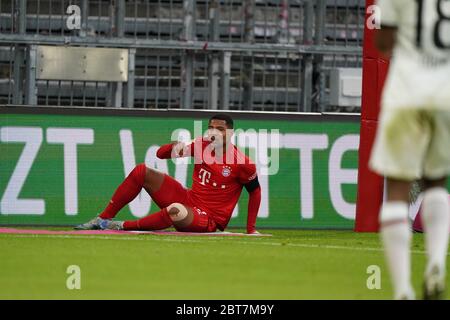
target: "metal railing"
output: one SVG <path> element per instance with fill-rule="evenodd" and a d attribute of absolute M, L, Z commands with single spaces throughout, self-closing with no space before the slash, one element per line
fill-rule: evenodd
<path fill-rule="evenodd" d="M 0 104 L 27 104 L 33 100 L 39 105 L 121 107 L 219 109 L 285 111 L 349 111 L 329 104 L 329 71 L 338 67 L 361 67 L 365 0 L 153 0 L 149 1 L 131 0 L 58 1 L 46 0 L 0 0 Z M 31 89 L 29 78 L 30 70 L 29 55 L 34 45 L 107 47 L 135 49 L 133 77 L 126 84 L 94 81 L 37 80 Z M 80 26 L 70 31 L 68 21 L 78 16 L 75 11 L 66 11 L 71 4 L 79 7 Z M 124 86 L 131 86 L 131 90 L 117 98 L 117 92 L 125 91 Z"/>

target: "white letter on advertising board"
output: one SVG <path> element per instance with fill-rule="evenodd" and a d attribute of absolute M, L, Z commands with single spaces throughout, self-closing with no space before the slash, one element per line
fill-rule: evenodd
<path fill-rule="evenodd" d="M 45 201 L 42 199 L 18 199 L 19 195 L 26 180 L 41 146 L 43 138 L 43 133 L 41 128 L 37 127 L 1 127 L 0 141 L 8 143 L 25 143 L 22 153 L 7 185 L 5 191 L 1 200 L 0 209 L 1 214 L 20 214 L 41 215 L 45 213 Z"/>
<path fill-rule="evenodd" d="M 186 157 L 181 158 L 177 158 L 173 159 L 175 166 L 175 179 L 179 182 L 186 188 L 188 173 L 188 166 L 190 162 L 190 158 Z M 171 141 L 176 141 L 183 142 L 188 145 L 192 140 L 190 132 L 186 129 L 179 128 L 172 132 Z"/>
<path fill-rule="evenodd" d="M 119 133 L 120 139 L 122 156 L 124 167 L 124 172 L 126 178 L 131 171 L 135 168 L 136 164 L 135 154 L 132 134 L 131 130 L 122 129 Z M 137 197 L 131 202 L 129 204 L 130 211 L 132 215 L 138 218 L 143 217 L 147 215 L 150 209 L 151 203 L 151 199 L 147 192 L 143 189 Z"/>
<path fill-rule="evenodd" d="M 47 128 L 47 142 L 50 144 L 63 144 L 64 148 L 64 179 L 65 201 L 65 211 L 66 215 L 77 215 L 78 211 L 78 180 L 77 157 L 77 144 L 94 144 L 94 129 L 78 128 Z"/>
<path fill-rule="evenodd" d="M 300 158 L 300 214 L 303 219 L 312 219 L 314 216 L 314 206 L 313 169 L 313 150 L 324 150 L 328 148 L 328 136 L 325 134 L 284 134 L 282 138 L 283 146 L 287 149 L 292 149 L 299 150 Z"/>
<path fill-rule="evenodd" d="M 344 198 L 342 191 L 342 184 L 357 184 L 357 177 L 358 173 L 357 169 L 344 169 L 341 167 L 344 154 L 349 151 L 357 151 L 359 147 L 359 135 L 351 134 L 349 135 L 345 135 L 337 139 L 334 143 L 330 153 L 329 164 L 329 185 L 331 201 L 338 214 L 347 219 L 355 219 L 356 209 L 356 204 L 347 202 Z"/>

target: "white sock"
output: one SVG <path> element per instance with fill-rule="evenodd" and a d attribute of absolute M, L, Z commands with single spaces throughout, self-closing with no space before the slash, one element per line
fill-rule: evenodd
<path fill-rule="evenodd" d="M 429 272 L 432 266 L 438 266 L 439 270 L 445 275 L 446 258 L 449 238 L 450 222 L 450 209 L 448 193 L 446 189 L 442 188 L 433 188 L 426 191 L 424 197 L 422 207 L 422 221 L 425 233 L 425 245 L 428 258 L 426 273 Z"/>
<path fill-rule="evenodd" d="M 394 290 L 394 297 L 397 299 L 414 299 L 414 292 L 411 283 L 411 268 L 410 245 L 412 236 L 408 220 L 408 206 L 406 202 L 388 202 L 383 205 L 380 216 L 381 228 L 381 237 L 383 241 L 386 258 L 391 277 Z"/>

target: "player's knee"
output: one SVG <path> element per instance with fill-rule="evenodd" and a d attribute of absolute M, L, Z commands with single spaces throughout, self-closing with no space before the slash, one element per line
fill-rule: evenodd
<path fill-rule="evenodd" d="M 449 200 L 448 192 L 445 188 L 441 187 L 435 187 L 430 189 L 429 189 L 424 192 L 423 205 L 424 207 L 428 207 L 433 206 L 439 204 L 447 204 Z"/>
<path fill-rule="evenodd" d="M 179 203 L 173 203 L 167 207 L 167 211 L 171 220 L 175 222 L 183 220 L 188 216 L 188 212 L 187 208 L 183 205 Z"/>
<path fill-rule="evenodd" d="M 146 171 L 147 169 L 145 164 L 143 162 L 142 164 L 135 165 L 137 166 L 131 171 L 130 175 L 136 182 L 140 184 L 144 183 L 146 176 Z"/>
<path fill-rule="evenodd" d="M 396 222 L 406 222 L 408 218 L 409 210 L 408 203 L 400 201 L 389 201 L 384 203 L 381 210 L 379 220 L 381 225 L 384 225 Z"/>
<path fill-rule="evenodd" d="M 146 163 L 141 163 L 137 165 L 135 165 L 137 166 L 133 169 L 138 171 L 141 172 L 146 172 L 147 168 L 145 164 Z"/>
<path fill-rule="evenodd" d="M 145 180 L 147 184 L 153 185 L 157 179 L 157 175 L 159 173 L 155 170 L 151 168 L 149 168 L 145 166 Z"/>

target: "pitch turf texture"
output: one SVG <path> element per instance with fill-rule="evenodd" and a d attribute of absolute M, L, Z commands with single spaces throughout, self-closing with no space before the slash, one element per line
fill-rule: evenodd
<path fill-rule="evenodd" d="M 262 230 L 266 233 L 272 233 L 274 237 L 204 237 L 145 235 L 120 236 L 42 235 L 0 234 L 0 299 L 253 299 L 391 299 L 391 287 L 382 252 L 378 234 L 362 234 L 345 231 Z M 422 276 L 425 266 L 423 234 L 415 234 L 413 241 L 413 284 L 420 298 L 421 292 Z M 69 276 L 66 272 L 69 265 L 78 265 L 81 270 L 81 290 L 67 290 L 66 281 Z M 378 265 L 381 270 L 381 289 L 368 290 L 367 285 L 368 275 L 367 268 L 372 265 Z"/>

